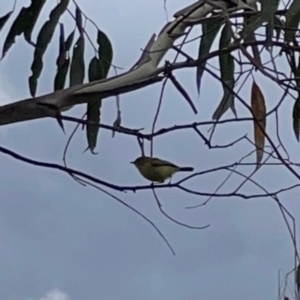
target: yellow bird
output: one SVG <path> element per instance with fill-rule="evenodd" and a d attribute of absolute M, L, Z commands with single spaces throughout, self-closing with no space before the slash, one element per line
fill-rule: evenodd
<path fill-rule="evenodd" d="M 144 156 L 142 156 L 130 163 L 133 163 L 139 171 L 143 177 L 153 182 L 157 182 L 162 183 L 168 178 L 169 178 L 175 173 L 179 171 L 187 172 L 191 172 L 195 169 L 191 167 L 180 167 L 168 161 L 157 158 Z"/>

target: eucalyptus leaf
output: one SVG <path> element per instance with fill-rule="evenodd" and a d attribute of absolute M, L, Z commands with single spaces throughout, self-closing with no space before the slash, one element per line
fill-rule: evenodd
<path fill-rule="evenodd" d="M 9 12 L 3 16 L 1 17 L 0 18 L 0 32 L 8 20 L 11 15 L 13 11 L 11 11 Z"/>
<path fill-rule="evenodd" d="M 266 40 L 265 44 L 267 49 L 271 46 L 272 42 L 274 26 L 274 18 L 279 2 L 279 0 L 265 0 L 261 2 L 262 4 L 261 14 L 263 22 L 267 22 L 266 29 Z"/>
<path fill-rule="evenodd" d="M 198 52 L 198 56 L 197 60 L 200 60 L 201 58 L 209 53 L 212 45 L 221 26 L 224 22 L 224 20 L 219 18 L 220 19 L 213 19 L 208 21 L 202 24 L 202 37 L 200 41 L 200 44 Z M 206 60 L 203 60 L 198 66 L 197 64 L 196 77 L 196 81 L 198 93 L 200 93 L 201 80 L 203 75 L 206 63 Z"/>
<path fill-rule="evenodd" d="M 46 0 L 31 0 L 31 5 L 27 7 L 23 7 L 14 21 L 8 33 L 3 45 L 2 54 L 2 59 L 7 52 L 15 42 L 15 38 L 23 33 L 26 40 L 29 41 L 31 37 L 31 33 L 33 29 L 39 14 Z M 12 12 L 10 12 L 1 18 L 0 23 L 0 31 L 8 19 Z M 35 81 L 37 80 L 32 80 Z"/>
<path fill-rule="evenodd" d="M 39 15 L 43 7 L 46 2 L 46 0 L 31 0 L 31 4 L 27 9 L 27 15 L 26 19 L 27 21 L 27 25 L 25 29 L 24 30 L 24 36 L 26 41 L 31 42 L 31 35 Z"/>
<path fill-rule="evenodd" d="M 287 43 L 292 42 L 294 41 L 296 32 L 297 32 L 300 19 L 300 0 L 294 0 L 289 7 L 289 8 L 285 16 L 286 17 L 285 32 L 285 40 Z"/>
<path fill-rule="evenodd" d="M 281 31 L 282 33 L 284 26 L 285 28 L 285 23 L 277 16 L 275 14 L 274 19 L 274 29 L 276 33 L 276 41 L 278 41 L 280 37 Z"/>
<path fill-rule="evenodd" d="M 78 6 L 76 6 L 75 17 L 76 24 L 78 29 L 81 35 L 82 33 L 83 35 L 84 30 L 83 32 L 82 21 L 82 13 Z"/>
<path fill-rule="evenodd" d="M 74 36 L 75 31 L 72 31 L 68 37 L 66 41 L 65 42 L 65 37 L 64 28 L 63 24 L 60 24 L 60 28 L 59 47 L 59 53 L 56 62 L 57 66 L 57 70 L 54 81 L 54 90 L 59 90 L 64 88 L 65 86 L 67 75 L 69 70 L 70 62 L 70 56 L 68 53 L 72 44 Z"/>
<path fill-rule="evenodd" d="M 254 34 L 255 31 L 263 25 L 263 23 L 267 22 L 267 30 L 266 35 L 267 33 L 266 42 L 266 46 L 270 46 L 272 35 L 273 37 L 274 22 L 274 18 L 279 2 L 279 0 L 265 0 L 261 2 L 261 11 L 255 15 L 249 18 L 248 22 L 244 25 L 244 27 L 240 33 L 242 39 L 243 39 L 247 40 L 248 36 Z"/>
<path fill-rule="evenodd" d="M 293 128 L 297 141 L 299 142 L 300 123 L 300 94 L 299 92 L 297 100 L 295 102 L 293 109 Z"/>
<path fill-rule="evenodd" d="M 63 24 L 60 24 L 60 28 L 59 45 L 59 54 L 57 58 L 56 63 L 58 68 L 63 64 L 66 58 L 65 40 L 64 28 Z"/>
<path fill-rule="evenodd" d="M 7 35 L 3 45 L 2 52 L 2 60 L 7 52 L 15 42 L 15 38 L 23 33 L 27 23 L 26 16 L 27 18 L 27 12 L 26 8 L 23 7 L 20 11 L 18 15 L 14 21 Z"/>
<path fill-rule="evenodd" d="M 65 86 L 66 79 L 69 68 L 70 63 L 70 59 L 68 58 L 62 62 L 57 70 L 57 72 L 54 81 L 54 88 L 55 92 L 57 90 L 63 89 Z"/>
<path fill-rule="evenodd" d="M 73 30 L 68 37 L 65 42 L 65 47 L 66 51 L 69 51 L 70 50 L 74 39 L 75 31 L 76 30 Z"/>
<path fill-rule="evenodd" d="M 102 79 L 107 77 L 112 61 L 113 55 L 113 51 L 111 43 L 106 34 L 100 30 L 98 30 L 97 35 L 98 50 L 98 54 L 99 58 L 93 57 L 89 65 L 89 69 L 88 73 L 90 82 Z M 89 150 L 93 153 L 96 146 L 99 132 L 99 126 L 95 125 L 95 122 L 97 125 L 100 121 L 101 111 L 101 107 L 102 99 L 100 98 L 92 102 L 88 103 L 87 108 L 87 119 L 88 123 L 86 127 L 86 130 L 88 145 Z"/>
<path fill-rule="evenodd" d="M 104 77 L 105 79 L 107 75 L 112 62 L 113 52 L 112 44 L 105 33 L 99 30 L 98 29 L 97 38 L 98 48 L 98 52 L 99 58 L 103 66 L 104 73 Z"/>
<path fill-rule="evenodd" d="M 221 101 L 219 105 L 215 111 L 212 118 L 219 120 L 223 114 L 230 108 L 236 117 L 236 112 L 234 104 L 234 96 L 232 92 L 235 83 L 234 76 L 234 60 L 230 52 L 226 52 L 219 55 L 219 61 L 221 77 L 223 89 L 223 96 Z M 219 46 L 219 50 L 223 49 L 228 47 L 230 43 L 232 35 L 232 31 L 231 27 L 230 22 L 227 22 L 223 29 L 221 34 Z"/>
<path fill-rule="evenodd" d="M 83 83 L 84 79 L 85 68 L 84 59 L 84 40 L 83 36 L 80 36 L 74 46 L 70 72 L 70 86 L 71 86 Z"/>
<path fill-rule="evenodd" d="M 87 108 L 87 118 L 88 122 L 86 127 L 86 131 L 88 144 L 88 148 L 90 149 L 91 153 L 95 153 L 93 152 L 97 144 L 97 139 L 99 130 L 99 126 L 91 123 L 100 123 L 100 120 L 101 110 L 100 110 L 102 102 L 100 97 L 99 99 L 91 103 L 88 103 Z M 94 56 L 90 62 L 89 67 L 88 73 L 89 81 L 90 82 L 104 78 L 104 71 L 103 66 L 99 59 L 95 56 Z"/>
<path fill-rule="evenodd" d="M 61 0 L 59 4 L 52 10 L 50 14 L 49 19 L 42 27 L 38 35 L 37 40 L 36 47 L 34 53 L 34 58 L 33 62 L 31 66 L 32 74 L 29 79 L 29 86 L 32 97 L 34 97 L 36 93 L 37 83 L 43 67 L 43 56 L 53 36 L 56 27 L 61 16 L 66 10 L 70 0 Z"/>

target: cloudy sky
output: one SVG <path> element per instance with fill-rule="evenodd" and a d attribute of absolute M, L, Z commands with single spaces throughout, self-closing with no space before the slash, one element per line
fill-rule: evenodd
<path fill-rule="evenodd" d="M 151 190 L 124 193 L 109 191 L 152 221 L 168 240 L 177 255 L 173 254 L 151 224 L 113 198 L 92 187 L 80 185 L 65 173 L 29 165 L 0 153 L 1 176 L 0 183 L 0 300 L 24 300 L 161 299 L 167 300 L 196 299 L 232 299 L 238 297 L 245 299 L 276 299 L 278 287 L 278 272 L 287 273 L 293 268 L 293 249 L 286 225 L 275 201 L 268 197 L 246 200 L 236 197 L 213 198 L 206 206 L 192 210 L 185 207 L 202 203 L 207 197 L 194 196 L 174 189 L 157 190 L 158 196 L 166 213 L 180 222 L 195 226 L 211 225 L 206 229 L 200 230 L 183 227 L 166 218 L 159 210 Z M 82 9 L 111 39 L 114 49 L 114 64 L 127 70 L 135 63 L 152 34 L 160 31 L 167 19 L 162 0 L 101 1 L 91 0 L 77 0 Z M 72 141 L 67 157 L 68 166 L 77 169 L 114 184 L 135 186 L 147 183 L 129 162 L 141 154 L 135 138 L 118 134 L 112 140 L 110 131 L 101 130 L 97 149 L 98 155 L 81 154 L 86 147 L 85 133 L 79 129 Z M 63 151 L 74 124 L 66 123 L 66 136 L 52 118 L 4 126 L 0 131 L 1 145 L 29 158 L 62 164 Z M 165 158 L 182 165 L 191 165 L 200 171 L 236 162 L 254 148 L 245 140 L 231 148 L 209 150 L 193 131 L 186 130 L 161 136 L 154 141 L 155 156 Z M 208 120 L 222 97 L 221 85 L 208 76 L 204 78 L 200 100 L 196 91 L 194 70 L 177 72 L 176 76 L 188 90 L 200 113 L 195 115 L 171 84 L 167 85 L 162 109 L 157 128 Z M 32 58 L 32 48 L 19 38 L 0 65 L 0 103 L 4 104 L 29 97 L 28 80 Z M 121 96 L 122 124 L 126 127 L 150 130 L 162 86 L 157 85 Z M 298 183 L 283 167 L 262 167 L 253 178 L 271 192 Z M 280 132 L 292 160 L 297 161 L 300 146 L 296 143 L 291 126 L 292 99 L 287 99 L 281 109 L 280 119 L 281 123 Z M 57 33 L 45 56 L 45 66 L 38 87 L 38 95 L 52 91 L 58 38 Z M 213 140 L 214 144 L 226 144 L 245 134 L 252 138 L 252 125 L 226 125 L 218 129 Z M 211 194 L 229 173 L 224 171 L 194 178 L 186 186 Z M 283 92 L 261 77 L 256 76 L 266 97 L 268 110 L 273 108 Z M 296 218 L 300 208 L 297 189 L 280 195 L 280 199 Z M 115 99 L 107 98 L 103 106 L 102 122 L 111 125 L 116 117 Z M 170 20 L 174 12 L 188 4 L 187 0 L 167 1 L 167 15 Z M 234 190 L 243 179 L 238 176 L 234 176 L 220 191 L 225 193 Z M 245 194 L 262 193 L 257 187 L 248 183 L 240 191 Z M 0 2 L 0 12 L 3 16 L 13 6 L 13 1 Z M 84 113 L 84 107 L 78 107 L 65 114 L 79 117 Z M 249 103 L 251 82 L 241 92 L 241 96 Z M 48 5 L 39 19 L 39 25 L 44 24 L 52 2 Z M 197 53 L 198 41 L 185 49 L 193 56 Z M 66 13 L 64 20 L 70 33 L 74 25 Z M 270 119 L 267 129 L 271 135 L 275 133 L 274 120 Z M 247 110 L 237 104 L 239 116 L 248 116 Z M 31 1 L 20 0 L 17 5 L 16 12 Z M 8 25 L 0 34 L 1 44 L 7 32 Z M 254 167 L 240 168 L 246 174 L 250 174 Z M 245 161 L 255 162 L 254 153 Z M 85 55 L 88 60 L 92 55 L 91 48 Z M 230 111 L 223 118 L 233 118 Z M 90 25 L 91 38 L 96 36 Z M 201 127 L 202 132 L 206 133 L 209 127 Z M 288 288 L 294 288 L 291 280 Z M 200 34 L 196 28 L 194 35 Z M 179 173 L 175 178 L 183 178 Z"/>

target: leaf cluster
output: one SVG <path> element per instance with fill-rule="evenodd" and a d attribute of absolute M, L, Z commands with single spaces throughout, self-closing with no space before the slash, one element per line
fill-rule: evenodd
<path fill-rule="evenodd" d="M 57 69 L 54 80 L 53 87 L 54 91 L 66 88 L 68 75 L 69 77 L 69 86 L 81 84 L 85 81 L 86 66 L 85 65 L 85 56 L 86 40 L 90 41 L 95 51 L 95 53 L 88 64 L 88 78 L 89 82 L 106 78 L 112 63 L 113 55 L 113 51 L 111 43 L 106 34 L 97 27 L 96 46 L 92 43 L 88 34 L 85 29 L 86 21 L 90 21 L 75 2 L 75 14 L 73 15 L 69 9 L 70 4 L 70 0 L 60 0 L 54 8 L 50 11 L 48 20 L 38 29 L 37 26 L 37 21 L 42 10 L 47 0 L 31 0 L 31 4 L 27 7 L 22 7 L 13 21 L 5 39 L 2 49 L 2 60 L 11 48 L 18 36 L 22 35 L 27 42 L 34 47 L 31 69 L 32 73 L 28 80 L 31 96 L 35 98 L 38 85 L 38 81 L 43 69 L 43 57 L 56 32 L 58 33 L 59 41 L 59 48 L 56 63 Z M 96 99 L 94 103 L 87 105 L 87 121 L 99 123 L 100 119 L 101 99 Z M 88 147 L 92 152 L 96 146 L 99 127 L 89 123 L 86 127 Z M 73 19 L 76 27 L 67 36 L 65 33 L 65 27 L 62 17 L 67 11 Z M 15 7 L 12 10 L 0 17 L 0 32 L 7 23 L 14 13 Z M 36 42 L 32 41 L 32 33 L 34 29 L 38 30 Z M 57 116 L 59 124 L 63 127 L 59 114 Z M 78 35 L 76 42 L 74 44 L 74 38 Z"/>

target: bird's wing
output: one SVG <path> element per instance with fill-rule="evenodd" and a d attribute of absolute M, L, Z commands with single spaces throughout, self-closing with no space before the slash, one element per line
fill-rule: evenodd
<path fill-rule="evenodd" d="M 168 161 L 159 159 L 157 158 L 152 158 L 152 162 L 151 162 L 153 166 L 170 166 L 175 168 L 179 168 L 178 166 Z"/>

